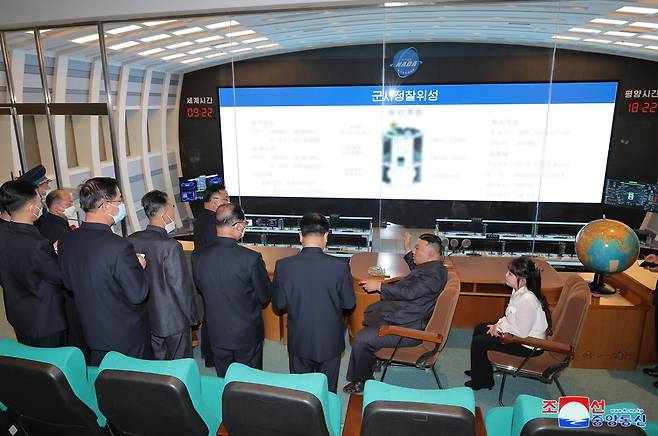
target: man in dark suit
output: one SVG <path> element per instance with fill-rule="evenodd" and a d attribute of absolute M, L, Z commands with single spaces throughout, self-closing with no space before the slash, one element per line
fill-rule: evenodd
<path fill-rule="evenodd" d="M 53 243 L 59 240 L 65 234 L 72 230 L 68 220 L 75 218 L 75 207 L 73 203 L 73 199 L 71 193 L 60 189 L 56 189 L 48 193 L 44 202 L 49 213 L 43 219 L 39 229 L 42 235 Z"/>
<path fill-rule="evenodd" d="M 0 285 L 3 289 L 7 319 L 14 329 L 18 341 L 31 346 L 56 347 L 65 345 L 66 322 L 64 312 L 62 281 L 53 245 L 41 235 L 33 223 L 41 214 L 41 201 L 32 183 L 24 180 L 16 180 L 3 185 L 3 193 L 4 203 L 12 218 L 0 244 Z"/>
<path fill-rule="evenodd" d="M 363 391 L 365 381 L 372 378 L 373 370 L 376 361 L 375 354 L 380 348 L 396 347 L 400 338 L 396 336 L 378 336 L 379 325 L 395 325 L 422 330 L 431 316 L 438 297 L 443 290 L 447 281 L 447 271 L 441 260 L 441 243 L 439 238 L 432 234 L 424 234 L 420 236 L 414 249 L 410 249 L 410 235 L 405 231 L 404 242 L 406 254 L 405 259 L 411 272 L 395 284 L 385 284 L 378 280 L 367 280 L 362 284 L 366 292 L 381 292 L 381 301 L 366 308 L 366 319 L 373 318 L 368 312 L 377 314 L 376 319 L 370 321 L 367 326 L 356 335 L 352 348 L 347 376 L 348 383 L 342 390 L 347 393 L 359 393 Z M 403 338 L 399 346 L 406 347 L 418 345 L 420 341 Z"/>
<path fill-rule="evenodd" d="M 336 392 L 337 388 L 341 354 L 345 347 L 345 326 L 344 311 L 355 307 L 355 298 L 349 264 L 345 259 L 334 257 L 323 253 L 327 243 L 329 232 L 329 223 L 323 215 L 316 213 L 308 213 L 300 220 L 300 238 L 303 248 L 299 254 L 277 261 L 273 283 L 273 304 L 280 310 L 287 310 L 288 348 L 290 373 L 298 373 L 321 372 L 327 376 L 329 388 L 332 392 Z"/>
<path fill-rule="evenodd" d="M 29 170 L 19 177 L 20 180 L 26 180 L 32 182 L 36 188 L 37 192 L 40 196 L 40 200 L 44 203 L 46 197 L 50 190 L 50 184 L 52 180 L 46 176 L 46 168 L 42 165 L 37 165 Z M 34 222 L 35 227 L 40 227 L 48 214 L 48 210 L 43 210 L 41 217 Z"/>
<path fill-rule="evenodd" d="M 219 206 L 230 202 L 230 198 L 228 193 L 223 185 L 211 186 L 207 188 L 203 195 L 203 208 L 199 213 L 194 223 L 194 247 L 195 251 L 200 249 L 217 238 L 215 218 L 216 211 Z M 204 359 L 206 368 L 215 366 L 211 348 L 209 344 L 207 324 L 205 314 L 205 308 L 206 304 L 204 300 L 203 328 L 201 328 L 201 353 Z"/>
<path fill-rule="evenodd" d="M 209 339 L 213 354 L 217 375 L 223 378 L 229 365 L 235 361 L 258 369 L 262 369 L 262 343 L 264 336 L 262 314 L 262 310 L 269 300 L 271 286 L 263 259 L 260 253 L 238 245 L 237 241 L 242 238 L 247 224 L 241 207 L 236 204 L 227 204 L 219 207 L 216 212 L 217 230 L 217 237 L 213 242 L 193 253 L 193 270 L 195 283 L 204 296 L 206 307 L 206 319 Z"/>
<path fill-rule="evenodd" d="M 657 358 L 658 356 L 658 282 L 656 288 L 654 291 L 653 298 L 654 311 L 655 345 L 655 350 Z M 645 268 L 653 272 L 658 272 L 658 255 L 652 253 L 647 255 L 644 259 L 644 261 L 648 262 L 654 266 L 648 266 Z M 658 364 L 656 366 L 643 369 L 643 372 L 648 375 L 655 377 L 658 377 Z M 653 383 L 654 387 L 658 388 L 658 381 Z"/>
<path fill-rule="evenodd" d="M 120 222 L 125 216 L 125 209 L 117 181 L 111 178 L 100 177 L 87 180 L 80 189 L 80 204 L 85 213 L 85 220 L 79 229 L 63 236 L 58 242 L 59 262 L 65 287 L 72 291 L 82 324 L 84 336 L 91 350 L 90 365 L 97 366 L 108 351 L 118 351 L 129 356 L 143 358 L 151 358 L 149 321 L 145 301 L 148 295 L 148 287 L 143 269 L 146 264 L 142 257 L 137 256 L 131 243 L 112 232 L 111 226 Z"/>
<path fill-rule="evenodd" d="M 191 326 L 196 324 L 196 308 L 192 292 L 192 282 L 181 244 L 167 234 L 175 230 L 174 205 L 163 191 L 154 190 L 144 195 L 141 202 L 149 222 L 146 230 L 134 233 L 128 238 L 138 253 L 143 253 L 148 261 L 146 273 L 149 290 L 147 304 L 151 333 L 151 344 L 155 359 L 168 360 L 192 357 Z"/>

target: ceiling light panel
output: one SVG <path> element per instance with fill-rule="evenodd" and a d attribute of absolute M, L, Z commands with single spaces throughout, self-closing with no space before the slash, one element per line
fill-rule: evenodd
<path fill-rule="evenodd" d="M 277 47 L 281 45 L 277 43 L 271 43 L 273 44 L 269 44 L 258 46 L 256 46 L 256 49 L 263 49 Z"/>
<path fill-rule="evenodd" d="M 110 46 L 107 48 L 114 50 L 119 50 L 137 45 L 139 45 L 139 42 L 133 41 L 128 41 L 126 42 Z"/>
<path fill-rule="evenodd" d="M 604 44 L 607 44 L 613 42 L 610 40 L 593 38 L 587 38 L 582 41 L 587 42 Z"/>
<path fill-rule="evenodd" d="M 181 63 L 186 64 L 200 61 L 204 59 L 201 57 L 195 57 L 197 58 L 192 58 L 181 61 Z"/>
<path fill-rule="evenodd" d="M 619 31 L 607 31 L 609 32 L 605 32 L 605 35 L 615 36 L 624 37 L 632 37 L 636 35 L 636 33 L 627 32 Z"/>
<path fill-rule="evenodd" d="M 591 23 L 603 24 L 614 25 L 623 25 L 627 23 L 629 21 L 612 19 L 601 18 L 598 18 L 590 20 Z"/>
<path fill-rule="evenodd" d="M 211 49 L 210 47 L 204 47 L 202 48 L 201 48 L 189 51 L 188 54 L 192 54 L 191 55 L 200 53 L 208 51 L 212 50 Z"/>
<path fill-rule="evenodd" d="M 162 20 L 158 21 L 151 21 L 143 22 L 142 24 L 149 27 L 153 27 L 168 23 L 177 21 L 175 20 Z"/>
<path fill-rule="evenodd" d="M 629 42 L 620 41 L 613 43 L 616 45 L 618 45 L 630 47 L 636 47 L 634 48 L 642 47 L 642 44 L 633 43 Z"/>
<path fill-rule="evenodd" d="M 211 24 L 204 26 L 207 28 L 212 30 L 224 28 L 229 27 L 233 27 L 240 26 L 240 23 L 234 20 L 228 20 L 230 21 L 225 21 Z"/>
<path fill-rule="evenodd" d="M 213 35 L 215 36 L 211 36 L 203 38 L 201 38 L 194 41 L 200 44 L 218 40 L 225 39 L 220 35 Z"/>
<path fill-rule="evenodd" d="M 217 52 L 219 53 L 214 53 L 206 56 L 204 57 L 209 59 L 218 57 L 223 56 L 228 54 L 225 52 Z"/>
<path fill-rule="evenodd" d="M 249 47 L 245 47 L 247 48 L 242 48 L 233 50 L 230 52 L 235 53 L 239 53 L 243 52 L 250 51 L 253 49 Z"/>
<path fill-rule="evenodd" d="M 566 40 L 570 40 L 577 41 L 581 39 L 581 38 L 569 36 L 557 35 L 552 36 L 553 39 Z"/>
<path fill-rule="evenodd" d="M 585 33 L 589 33 L 596 34 L 601 33 L 601 30 L 592 29 L 584 28 L 579 28 L 575 27 L 568 30 L 571 32 Z"/>
<path fill-rule="evenodd" d="M 98 33 L 94 33 L 96 34 L 93 34 L 78 38 L 72 40 L 72 42 L 80 44 L 82 44 L 97 40 L 98 38 Z"/>
<path fill-rule="evenodd" d="M 176 49 L 188 46 L 193 45 L 193 43 L 189 41 L 184 41 L 186 42 L 182 42 L 173 44 L 166 46 L 167 49 Z"/>
<path fill-rule="evenodd" d="M 219 49 L 239 45 L 239 43 L 235 42 L 229 42 L 231 43 L 226 43 L 214 46 L 215 48 Z"/>
<path fill-rule="evenodd" d="M 652 46 L 646 46 L 645 48 L 653 50 L 658 50 L 658 46 L 650 45 Z"/>
<path fill-rule="evenodd" d="M 127 25 L 129 26 L 125 26 L 108 30 L 107 29 L 107 33 L 114 35 L 116 35 L 132 31 L 139 30 L 141 29 L 141 27 L 136 25 Z"/>
<path fill-rule="evenodd" d="M 163 34 L 159 34 L 146 37 L 139 39 L 143 42 L 152 42 L 164 39 L 170 38 L 172 36 L 171 35 L 164 33 Z"/>
<path fill-rule="evenodd" d="M 158 53 L 165 51 L 165 49 L 163 48 L 155 48 L 153 49 L 147 50 L 140 52 L 137 53 L 142 56 L 146 56 Z"/>
<path fill-rule="evenodd" d="M 186 56 L 186 54 L 182 53 L 176 53 L 178 54 L 174 54 L 163 57 L 160 59 L 167 60 L 171 60 Z"/>
<path fill-rule="evenodd" d="M 270 39 L 266 37 L 257 37 L 259 38 L 246 39 L 242 41 L 244 44 L 248 44 L 266 41 Z"/>
<path fill-rule="evenodd" d="M 253 34 L 257 33 L 253 30 L 242 30 L 244 31 L 239 31 L 227 33 L 226 36 L 230 38 L 244 36 Z"/>
<path fill-rule="evenodd" d="M 172 32 L 173 34 L 178 36 L 190 34 L 192 33 L 196 33 L 205 30 L 200 27 L 194 27 L 190 28 L 185 28 Z"/>
<path fill-rule="evenodd" d="M 644 34 L 637 36 L 637 38 L 652 40 L 658 40 L 658 35 Z"/>
<path fill-rule="evenodd" d="M 629 25 L 629 26 L 647 28 L 654 29 L 658 29 L 658 23 L 646 22 L 634 22 L 630 24 Z"/>
<path fill-rule="evenodd" d="M 654 8 L 639 7 L 633 6 L 627 6 L 617 9 L 617 12 L 625 13 L 638 14 L 642 14 L 649 15 L 658 13 L 658 9 Z"/>

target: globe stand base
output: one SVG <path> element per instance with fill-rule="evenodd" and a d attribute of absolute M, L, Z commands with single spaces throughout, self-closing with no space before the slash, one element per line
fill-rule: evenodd
<path fill-rule="evenodd" d="M 595 273 L 593 281 L 588 282 L 589 287 L 591 292 L 596 295 L 612 295 L 618 292 L 614 288 L 607 284 L 603 282 L 604 274 L 599 273 Z"/>

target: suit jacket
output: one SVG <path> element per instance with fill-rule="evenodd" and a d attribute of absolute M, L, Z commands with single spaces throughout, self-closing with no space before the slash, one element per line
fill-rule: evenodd
<path fill-rule="evenodd" d="M 164 228 L 148 225 L 146 230 L 133 233 L 128 239 L 133 245 L 136 252 L 145 254 L 147 263 L 146 274 L 149 291 L 147 303 L 151 333 L 157 336 L 164 337 L 171 336 L 185 331 L 189 332 L 190 326 L 196 323 L 196 307 L 192 292 L 192 280 L 182 248 L 179 242 L 168 236 Z"/>
<path fill-rule="evenodd" d="M 204 297 L 206 320 L 210 342 L 216 347 L 232 350 L 244 349 L 255 345 L 263 340 L 263 329 L 262 310 L 269 300 L 271 284 L 261 254 L 239 245 L 233 238 L 217 237 L 214 241 L 193 253 L 193 275 L 197 287 Z"/>
<path fill-rule="evenodd" d="M 195 251 L 202 248 L 209 243 L 214 241 L 217 237 L 216 228 L 216 213 L 204 208 L 199 213 L 194 223 L 194 243 Z"/>
<path fill-rule="evenodd" d="M 9 225 L 9 222 L 4 220 L 5 219 L 0 218 L 0 234 L 7 229 L 8 229 Z"/>
<path fill-rule="evenodd" d="M 49 213 L 43 219 L 39 228 L 42 235 L 52 243 L 59 240 L 63 235 L 71 231 L 69 224 L 67 219 L 61 217 L 51 213 Z"/>
<path fill-rule="evenodd" d="M 148 295 L 148 290 L 145 273 L 136 257 L 134 248 L 130 242 L 112 232 L 110 226 L 104 224 L 83 222 L 78 230 L 64 235 L 58 244 L 59 262 L 65 287 L 72 292 L 82 325 L 85 339 L 92 350 L 126 352 L 150 340 L 150 331 L 145 301 Z"/>
<path fill-rule="evenodd" d="M 52 244 L 40 234 L 38 229 L 31 224 L 8 223 L 0 245 L 0 285 L 3 289 L 7 319 L 16 331 L 25 336 L 32 338 L 44 337 L 67 329 L 64 312 L 64 292 L 56 255 Z"/>
<path fill-rule="evenodd" d="M 288 350 L 291 355 L 320 362 L 334 358 L 344 350 L 345 346 L 344 340 L 345 324 L 343 311 L 352 309 L 355 305 L 355 298 L 352 278 L 348 262 L 344 259 L 324 254 L 321 248 L 303 248 L 299 255 L 277 260 L 273 283 L 273 303 L 280 310 L 288 310 Z"/>
<path fill-rule="evenodd" d="M 382 324 L 388 324 L 406 326 L 425 326 L 432 314 L 438 297 L 443 290 L 447 281 L 447 270 L 443 265 L 443 261 L 432 261 L 418 265 L 414 265 L 412 253 L 410 252 L 405 255 L 405 260 L 411 270 L 409 274 L 396 283 L 390 284 L 381 284 L 381 301 L 369 306 L 365 311 L 376 312 Z"/>

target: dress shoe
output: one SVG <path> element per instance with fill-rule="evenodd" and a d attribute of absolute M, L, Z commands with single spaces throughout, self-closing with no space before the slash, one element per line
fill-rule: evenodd
<path fill-rule="evenodd" d="M 648 368 L 644 368 L 642 371 L 646 374 L 654 377 L 658 377 L 658 364 L 657 366 Z"/>
<path fill-rule="evenodd" d="M 470 369 L 467 370 L 466 371 L 465 369 L 464 374 L 467 376 L 471 377 L 472 375 L 472 370 Z"/>
<path fill-rule="evenodd" d="M 349 394 L 362 394 L 364 390 L 364 382 L 350 382 L 343 387 L 343 392 Z"/>
<path fill-rule="evenodd" d="M 482 389 L 485 389 L 492 390 L 493 386 L 494 385 L 486 386 L 482 386 L 474 384 L 472 380 L 471 380 L 464 383 L 465 386 L 470 388 L 475 391 Z"/>

